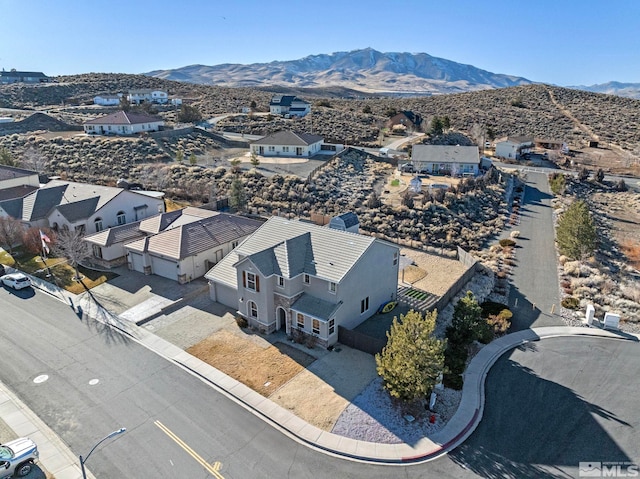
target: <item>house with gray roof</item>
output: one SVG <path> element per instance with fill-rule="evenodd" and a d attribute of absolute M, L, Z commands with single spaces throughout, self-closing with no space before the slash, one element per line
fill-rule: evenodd
<path fill-rule="evenodd" d="M 428 174 L 442 174 L 456 176 L 476 176 L 479 172 L 480 158 L 478 146 L 444 145 L 429 145 L 419 144 L 412 147 L 412 161 L 415 171 L 424 172 Z"/>
<path fill-rule="evenodd" d="M 304 157 L 309 157 L 322 152 L 322 146 L 325 139 L 321 136 L 305 133 L 298 133 L 286 130 L 282 130 L 266 136 L 252 143 L 251 148 L 252 153 L 262 156 Z"/>
<path fill-rule="evenodd" d="M 375 238 L 279 217 L 272 217 L 209 271 L 205 276 L 209 281 L 211 299 L 233 308 L 248 321 L 249 325 L 267 333 L 284 329 L 288 335 L 299 334 L 314 336 L 319 344 L 327 347 L 338 342 L 338 326 L 353 329 L 375 313 L 381 305 L 396 298 L 397 288 L 399 247 Z"/>
<path fill-rule="evenodd" d="M 186 208 L 162 231 L 128 243 L 124 245 L 127 255 L 127 261 L 130 269 L 146 274 L 154 274 L 183 283 L 201 277 L 242 241 L 257 230 L 262 225 L 260 221 L 236 215 L 205 210 L 197 208 Z"/>
<path fill-rule="evenodd" d="M 287 115 L 292 116 L 302 117 L 309 113 L 311 108 L 311 104 L 295 96 L 278 94 L 273 95 L 269 105 L 270 113 L 283 116 Z"/>
<path fill-rule="evenodd" d="M 14 70 L 8 71 L 2 70 L 0 73 L 0 84 L 21 83 L 46 83 L 50 81 L 50 78 L 41 72 L 32 72 L 18 71 Z"/>
<path fill-rule="evenodd" d="M 117 111 L 108 115 L 83 122 L 83 127 L 86 134 L 112 135 L 130 135 L 138 133 L 158 131 L 164 126 L 164 122 L 160 117 L 156 117 L 144 114 L 121 111 Z"/>
<path fill-rule="evenodd" d="M 494 156 L 507 159 L 518 159 L 523 155 L 534 150 L 534 140 L 532 137 L 522 136 L 509 136 L 496 140 L 495 145 L 495 151 Z"/>
<path fill-rule="evenodd" d="M 24 197 L 0 201 L 0 216 L 9 216 L 19 219 L 27 226 L 51 228 L 55 230 L 62 229 L 80 230 L 90 233 L 99 232 L 107 228 L 140 220 L 164 211 L 163 193 L 127 190 L 120 188 L 57 180 L 53 180 Z"/>
<path fill-rule="evenodd" d="M 332 218 L 329 223 L 329 227 L 337 230 L 350 232 L 355 233 L 359 233 L 359 220 L 356 214 L 352 212 L 347 212 Z"/>

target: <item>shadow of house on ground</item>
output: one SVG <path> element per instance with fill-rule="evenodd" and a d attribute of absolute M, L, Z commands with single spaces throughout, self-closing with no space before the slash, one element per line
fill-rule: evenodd
<path fill-rule="evenodd" d="M 484 478 L 506 478 L 577 477 L 579 462 L 633 462 L 638 460 L 640 450 L 634 433 L 640 425 L 636 412 L 640 404 L 640 399 L 632 391 L 637 389 L 637 381 L 630 372 L 620 376 L 618 367 L 640 364 L 640 349 L 636 343 L 592 338 L 555 338 L 542 341 L 534 348 L 517 349 L 501 358 L 492 368 L 487 379 L 485 411 L 481 423 L 469 439 L 448 455 L 457 463 Z"/>

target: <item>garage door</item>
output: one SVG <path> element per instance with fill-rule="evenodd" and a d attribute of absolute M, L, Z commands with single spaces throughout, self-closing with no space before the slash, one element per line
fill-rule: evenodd
<path fill-rule="evenodd" d="M 236 289 L 219 283 L 215 283 L 215 298 L 211 295 L 213 300 L 226 306 L 233 308 L 238 308 L 238 294 Z"/>
<path fill-rule="evenodd" d="M 164 259 L 157 257 L 151 256 L 151 262 L 152 274 L 160 276 L 177 281 L 177 263 L 173 261 Z"/>
<path fill-rule="evenodd" d="M 130 252 L 129 255 L 129 261 L 130 261 L 132 266 L 131 266 L 134 271 L 138 271 L 139 272 L 144 273 L 143 260 L 143 258 L 141 254 Z"/>

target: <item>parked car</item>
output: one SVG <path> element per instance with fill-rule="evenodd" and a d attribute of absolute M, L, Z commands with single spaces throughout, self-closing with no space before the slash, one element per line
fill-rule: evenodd
<path fill-rule="evenodd" d="M 404 173 L 413 173 L 415 170 L 414 165 L 410 163 L 406 163 L 400 166 L 400 170 Z"/>
<path fill-rule="evenodd" d="M 31 282 L 28 277 L 21 273 L 13 273 L 9 274 L 3 275 L 0 279 L 5 286 L 8 286 L 16 290 L 18 290 L 29 287 L 31 286 Z"/>
<path fill-rule="evenodd" d="M 0 478 L 4 479 L 12 476 L 19 477 L 27 476 L 32 470 L 34 463 L 38 460 L 39 454 L 36 444 L 30 438 L 20 438 L 0 445 Z"/>
<path fill-rule="evenodd" d="M 6 270 L 4 266 L 5 265 L 0 264 L 0 276 L 2 276 L 6 274 Z"/>

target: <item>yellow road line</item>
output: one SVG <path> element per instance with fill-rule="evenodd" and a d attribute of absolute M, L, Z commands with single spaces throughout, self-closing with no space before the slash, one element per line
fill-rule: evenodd
<path fill-rule="evenodd" d="M 209 464 L 189 446 L 163 424 L 157 420 L 153 423 L 158 427 L 192 457 L 217 479 L 225 479 L 218 471 L 222 465 L 220 462 L 216 461 L 213 466 Z"/>

